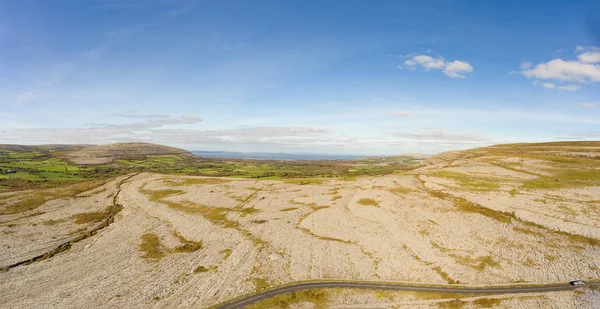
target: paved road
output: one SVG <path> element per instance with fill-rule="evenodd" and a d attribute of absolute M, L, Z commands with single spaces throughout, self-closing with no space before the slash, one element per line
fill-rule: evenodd
<path fill-rule="evenodd" d="M 294 284 L 263 291 L 249 295 L 228 303 L 219 305 L 214 309 L 241 309 L 248 305 L 279 295 L 300 290 L 323 288 L 356 288 L 378 290 L 395 290 L 408 291 L 431 292 L 455 293 L 466 294 L 505 294 L 520 293 L 543 292 L 571 290 L 575 288 L 568 283 L 563 283 L 533 286 L 523 286 L 523 285 L 496 287 L 467 287 L 445 286 L 431 286 L 396 283 L 377 283 L 322 281 L 320 282 L 307 282 Z M 599 284 L 592 283 L 594 286 Z"/>

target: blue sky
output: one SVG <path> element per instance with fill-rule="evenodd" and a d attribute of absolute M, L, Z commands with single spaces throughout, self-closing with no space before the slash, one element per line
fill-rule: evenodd
<path fill-rule="evenodd" d="M 600 139 L 600 14 L 599 1 L 301 1 L 52 0 L 0 0 L 0 143 L 29 144 L 60 143 L 106 143 L 126 141 L 147 141 L 197 150 L 326 153 L 385 155 L 413 152 L 430 153 L 502 143 Z"/>

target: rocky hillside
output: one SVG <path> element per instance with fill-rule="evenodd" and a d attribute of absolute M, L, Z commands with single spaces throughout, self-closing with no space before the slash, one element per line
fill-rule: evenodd
<path fill-rule="evenodd" d="M 77 164 L 103 164 L 111 162 L 117 159 L 126 158 L 133 158 L 138 157 L 144 160 L 146 156 L 153 155 L 176 155 L 193 156 L 192 154 L 182 149 L 155 144 L 147 143 L 114 143 L 116 144 L 100 145 L 87 147 L 74 151 L 62 155 L 67 159 Z"/>

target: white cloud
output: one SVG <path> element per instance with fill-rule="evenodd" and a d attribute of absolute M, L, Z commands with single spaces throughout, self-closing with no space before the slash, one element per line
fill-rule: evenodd
<path fill-rule="evenodd" d="M 395 115 L 399 117 L 409 117 L 414 115 L 411 112 L 407 111 L 398 111 L 400 112 L 396 112 Z"/>
<path fill-rule="evenodd" d="M 541 86 L 545 88 L 552 89 L 554 89 L 558 87 L 553 83 L 548 82 L 544 83 L 539 81 L 534 81 L 533 84 L 535 86 Z"/>
<path fill-rule="evenodd" d="M 432 57 L 427 55 L 419 55 L 413 57 L 414 62 L 415 62 L 427 69 L 440 69 L 445 68 L 446 64 L 443 57 L 435 58 Z"/>
<path fill-rule="evenodd" d="M 571 84 L 564 85 L 560 86 L 558 86 L 555 84 L 550 82 L 546 82 L 534 81 L 533 84 L 535 86 L 541 86 L 548 89 L 555 89 L 567 91 L 578 91 L 581 87 L 577 85 Z"/>
<path fill-rule="evenodd" d="M 466 78 L 462 73 L 469 73 L 473 71 L 473 67 L 467 62 L 457 60 L 450 62 L 446 62 L 443 57 L 436 58 L 426 55 L 413 55 L 409 60 L 404 61 L 403 66 L 398 66 L 399 69 L 414 69 L 418 67 L 422 67 L 426 70 L 430 70 L 434 69 L 438 70 L 442 70 L 443 73 L 451 78 Z"/>
<path fill-rule="evenodd" d="M 520 66 L 520 67 L 522 70 L 526 70 L 532 67 L 533 66 L 532 62 L 526 61 L 527 62 L 522 62 Z"/>
<path fill-rule="evenodd" d="M 600 81 L 600 66 L 591 64 L 583 63 L 576 61 L 567 61 L 560 59 L 555 59 L 545 63 L 541 63 L 531 69 L 520 72 L 525 76 L 529 78 L 542 79 L 546 80 L 549 79 L 565 81 L 571 81 L 583 83 L 588 81 L 595 82 Z"/>
<path fill-rule="evenodd" d="M 411 139 L 433 141 L 449 141 L 466 143 L 475 142 L 484 142 L 492 140 L 489 137 L 481 135 L 468 133 L 447 131 L 442 129 L 436 128 L 427 128 L 427 129 L 415 132 L 398 132 L 391 134 L 394 136 L 406 139 Z"/>
<path fill-rule="evenodd" d="M 590 108 L 600 107 L 600 102 L 593 103 L 589 102 L 581 102 L 583 103 L 578 103 L 579 106 Z"/>
<path fill-rule="evenodd" d="M 464 78 L 465 76 L 458 73 L 469 73 L 473 71 L 473 67 L 467 62 L 466 62 L 455 60 L 454 62 L 448 63 L 446 67 L 443 72 L 448 76 L 452 78 Z"/>
<path fill-rule="evenodd" d="M 558 89 L 568 91 L 578 91 L 581 87 L 577 85 L 569 84 L 567 85 L 566 85 L 558 87 Z"/>
<path fill-rule="evenodd" d="M 579 90 L 581 86 L 572 84 L 560 85 L 561 82 L 571 82 L 583 84 L 590 83 L 600 82 L 600 48 L 596 47 L 589 47 L 577 46 L 575 50 L 578 54 L 576 60 L 564 60 L 559 58 L 540 63 L 534 66 L 531 62 L 523 62 L 520 66 L 521 71 L 517 72 L 511 72 L 511 74 L 516 73 L 535 80 L 534 85 L 538 85 L 537 80 L 545 80 L 558 81 L 559 84 L 547 82 L 541 85 L 547 88 L 555 88 L 560 90 L 573 91 Z"/>
<path fill-rule="evenodd" d="M 600 62 L 600 51 L 593 51 L 591 52 L 586 52 L 578 55 L 577 57 L 580 62 L 585 63 L 596 63 Z"/>
<path fill-rule="evenodd" d="M 557 88 L 556 87 L 556 85 L 552 83 L 542 83 L 541 85 L 546 88 L 551 89 Z"/>

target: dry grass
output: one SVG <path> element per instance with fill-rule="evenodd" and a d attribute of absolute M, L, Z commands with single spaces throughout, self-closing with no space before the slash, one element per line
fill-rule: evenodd
<path fill-rule="evenodd" d="M 110 214 L 110 209 L 107 209 L 103 211 L 92 212 L 77 214 L 76 214 L 71 217 L 77 225 L 78 224 L 82 224 L 97 223 L 102 221 L 106 219 Z"/>
<path fill-rule="evenodd" d="M 478 308 L 492 308 L 501 304 L 502 300 L 503 299 L 495 298 L 480 298 L 475 300 L 474 299 L 473 304 Z"/>
<path fill-rule="evenodd" d="M 517 227 L 513 227 L 513 229 L 514 231 L 519 233 L 533 235 L 537 237 L 544 237 L 544 234 L 540 232 L 534 231 L 530 229 L 523 228 Z"/>
<path fill-rule="evenodd" d="M 201 266 L 197 266 L 193 271 L 194 274 L 196 274 L 208 272 L 212 270 L 216 270 L 217 268 L 216 266 L 212 266 L 207 268 L 208 267 Z"/>
<path fill-rule="evenodd" d="M 328 179 L 309 178 L 305 178 L 307 179 L 288 179 L 284 180 L 285 183 L 303 185 L 309 185 L 314 184 L 316 185 L 321 184 Z"/>
<path fill-rule="evenodd" d="M 453 254 L 449 254 L 449 256 L 453 257 L 456 261 L 459 264 L 476 269 L 477 271 L 482 272 L 487 266 L 494 267 L 499 267 L 499 263 L 495 261 L 489 256 L 482 256 L 475 258 L 467 257 L 463 257 Z"/>
<path fill-rule="evenodd" d="M 415 190 L 413 189 L 399 186 L 394 188 L 388 189 L 388 191 L 394 194 L 409 194 L 415 192 Z"/>
<path fill-rule="evenodd" d="M 457 298 L 458 299 L 448 300 L 450 301 L 438 302 L 437 304 L 438 308 L 448 309 L 452 309 L 463 308 L 467 303 L 467 302 Z"/>
<path fill-rule="evenodd" d="M 196 274 L 210 271 L 210 269 L 203 266 L 200 266 L 196 267 L 193 271 L 194 274 Z"/>
<path fill-rule="evenodd" d="M 270 283 L 264 278 L 252 278 L 251 280 L 255 287 L 255 290 L 258 291 L 263 290 L 269 287 L 270 285 Z"/>
<path fill-rule="evenodd" d="M 146 233 L 141 236 L 141 243 L 139 246 L 139 250 L 144 253 L 141 258 L 151 259 L 155 261 L 159 261 L 165 255 L 163 250 L 164 250 L 159 238 L 156 234 L 150 233 Z"/>
<path fill-rule="evenodd" d="M 171 208 L 193 215 L 199 215 L 214 224 L 227 228 L 235 229 L 257 245 L 263 245 L 267 243 L 265 241 L 251 234 L 248 230 L 244 229 L 239 222 L 228 219 L 227 214 L 230 212 L 236 212 L 240 213 L 244 216 L 258 212 L 260 211 L 252 207 L 253 208 L 236 208 L 232 209 L 219 207 L 212 207 L 204 205 L 199 205 L 188 201 L 176 202 L 165 200 L 165 198 L 174 195 L 184 194 L 184 192 L 180 190 L 161 190 L 155 191 L 144 189 L 145 186 L 142 186 L 139 191 L 150 196 L 150 200 L 164 204 Z"/>
<path fill-rule="evenodd" d="M 179 184 L 182 185 L 195 185 L 214 184 L 219 184 L 231 182 L 231 180 L 222 179 L 218 178 L 196 178 L 192 179 L 187 179 Z"/>
<path fill-rule="evenodd" d="M 440 266 L 435 266 L 437 267 L 433 267 L 432 270 L 436 271 L 440 276 L 450 284 L 456 284 L 461 283 L 457 280 L 455 280 L 450 277 L 447 273 L 442 270 Z"/>
<path fill-rule="evenodd" d="M 458 172 L 450 171 L 439 171 L 432 174 L 431 176 L 440 177 L 451 179 L 457 182 L 462 186 L 467 189 L 478 191 L 493 191 L 498 190 L 499 186 L 496 184 L 497 180 L 488 178 L 478 177 L 473 176 Z"/>
<path fill-rule="evenodd" d="M 224 254 L 224 255 L 222 259 L 223 261 L 228 259 L 229 257 L 232 253 L 232 249 L 225 249 L 219 252 Z"/>
<path fill-rule="evenodd" d="M 318 235 L 313 233 L 313 232 L 306 228 L 302 227 L 299 228 L 299 229 L 304 232 L 312 236 L 321 240 L 328 241 L 333 241 L 347 244 L 351 244 L 353 242 L 346 240 L 344 240 L 336 238 Z"/>
<path fill-rule="evenodd" d="M 88 181 L 65 187 L 41 190 L 25 194 L 18 202 L 10 204 L 0 211 L 0 215 L 4 215 L 15 214 L 33 210 L 41 206 L 51 200 L 74 197 L 79 194 L 96 188 L 100 186 L 104 185 L 105 181 Z M 0 204 L 1 207 L 9 203 L 5 202 Z"/>
<path fill-rule="evenodd" d="M 203 248 L 203 244 L 201 241 L 199 242 L 189 240 L 185 238 L 177 232 L 173 231 L 173 236 L 175 236 L 179 240 L 182 245 L 179 246 L 172 250 L 175 252 L 189 253 L 197 251 Z"/>
<path fill-rule="evenodd" d="M 362 198 L 358 200 L 357 203 L 364 206 L 370 206 L 379 207 L 379 206 L 378 202 L 373 199 L 367 198 Z"/>
<path fill-rule="evenodd" d="M 297 291 L 269 298 L 246 307 L 246 309 L 261 309 L 284 308 L 290 308 L 292 305 L 304 302 L 312 303 L 314 309 L 323 309 L 328 308 L 329 300 L 329 295 L 327 290 L 319 289 L 314 289 L 312 290 L 305 290 Z"/>

